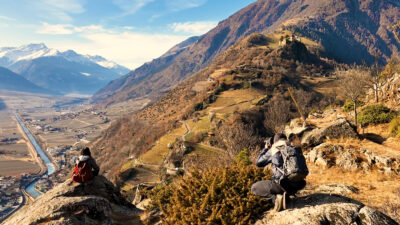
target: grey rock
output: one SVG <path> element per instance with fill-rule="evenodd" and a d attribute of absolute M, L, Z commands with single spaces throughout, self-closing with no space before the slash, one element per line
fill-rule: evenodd
<path fill-rule="evenodd" d="M 104 225 L 109 224 L 121 224 L 120 221 L 129 221 L 136 222 L 140 220 L 139 215 L 141 211 L 125 200 L 111 182 L 101 176 L 97 176 L 91 181 L 85 184 L 79 184 L 69 180 L 36 199 L 32 204 L 24 206 L 8 219 L 4 223 L 4 225 L 27 224 L 40 224 L 44 223 L 57 225 L 72 224 L 76 225 L 85 224 L 100 224 Z"/>
<path fill-rule="evenodd" d="M 285 126 L 284 132 L 288 138 L 289 137 L 292 135 L 301 136 L 302 136 L 304 132 L 311 130 L 312 130 L 312 128 L 310 124 L 305 123 L 300 119 L 293 119 L 288 126 Z"/>
<path fill-rule="evenodd" d="M 269 212 L 266 213 L 263 218 L 255 223 L 257 225 L 310 225 L 333 224 L 351 224 L 374 225 L 399 225 L 393 220 L 384 214 L 364 205 L 361 203 L 346 197 L 338 195 L 320 194 L 315 194 L 304 197 L 298 198 L 291 200 L 288 209 L 277 213 Z"/>
<path fill-rule="evenodd" d="M 359 193 L 359 189 L 353 186 L 346 185 L 342 184 L 329 184 L 325 185 L 322 185 L 315 189 L 314 191 L 320 193 L 339 194 L 349 194 L 353 193 L 355 194 Z"/>
<path fill-rule="evenodd" d="M 343 119 L 339 119 L 334 121 L 328 126 L 323 128 L 317 128 L 309 132 L 305 133 L 301 141 L 301 144 L 306 147 L 310 147 L 319 145 L 320 144 L 326 139 L 350 138 L 357 138 L 358 136 L 354 129 L 353 128 L 347 120 Z"/>

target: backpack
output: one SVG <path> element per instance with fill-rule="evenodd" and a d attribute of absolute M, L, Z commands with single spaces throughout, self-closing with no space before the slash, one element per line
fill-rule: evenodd
<path fill-rule="evenodd" d="M 279 149 L 281 153 L 283 160 L 283 169 L 278 169 L 284 174 L 282 178 L 282 179 L 286 179 L 292 182 L 298 182 L 304 180 L 309 173 L 306 163 L 306 161 L 301 148 L 292 146 L 286 146 L 280 149 Z"/>
<path fill-rule="evenodd" d="M 75 167 L 73 172 L 72 179 L 74 181 L 79 183 L 83 183 L 86 182 L 91 179 L 91 175 L 90 166 L 85 162 L 80 161 Z"/>

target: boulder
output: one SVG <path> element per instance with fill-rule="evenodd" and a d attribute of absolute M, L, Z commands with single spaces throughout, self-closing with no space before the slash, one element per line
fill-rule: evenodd
<path fill-rule="evenodd" d="M 301 142 L 302 146 L 307 147 L 317 146 L 318 145 L 322 143 L 325 139 L 352 138 L 357 138 L 358 136 L 354 129 L 347 120 L 343 119 L 339 119 L 334 121 L 328 126 L 323 128 L 317 128 L 311 131 L 304 134 L 302 139 Z"/>
<path fill-rule="evenodd" d="M 326 167 L 337 166 L 344 169 L 349 170 L 361 169 L 366 173 L 374 168 L 383 173 L 388 174 L 400 174 L 400 158 L 386 156 L 382 156 L 375 152 L 370 150 L 357 148 L 346 145 L 331 144 L 327 143 L 323 143 L 315 147 L 305 154 L 305 157 L 307 161 L 316 165 Z"/>
<path fill-rule="evenodd" d="M 271 211 L 266 213 L 260 220 L 255 223 L 257 225 L 310 225 L 333 224 L 344 224 L 349 225 L 353 224 L 370 225 L 399 225 L 394 220 L 382 213 L 377 211 L 354 200 L 340 195 L 320 194 L 314 194 L 304 197 L 292 199 L 288 205 L 288 209 L 277 213 Z"/>
<path fill-rule="evenodd" d="M 101 176 L 97 176 L 92 180 L 84 184 L 79 184 L 69 180 L 64 183 L 59 185 L 45 194 L 37 198 L 32 204 L 24 206 L 3 223 L 4 225 L 25 224 L 43 224 L 64 225 L 71 224 L 75 225 L 94 224 L 92 225 L 100 224 L 104 225 L 113 224 L 126 224 L 126 222 L 133 224 L 139 224 L 141 211 L 124 199 L 114 185 L 105 178 Z"/>
<path fill-rule="evenodd" d="M 304 132 L 312 130 L 312 128 L 310 124 L 303 122 L 303 120 L 298 118 L 297 119 L 293 119 L 288 126 L 285 126 L 284 132 L 287 137 L 290 137 L 291 135 L 295 135 L 299 137 L 301 137 L 302 136 Z"/>

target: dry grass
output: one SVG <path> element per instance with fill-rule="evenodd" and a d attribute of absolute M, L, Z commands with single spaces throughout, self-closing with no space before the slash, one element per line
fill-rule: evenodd
<path fill-rule="evenodd" d="M 190 128 L 191 132 L 202 132 L 209 131 L 210 127 L 210 121 L 208 117 L 209 116 L 207 116 L 199 118 L 199 120 L 195 122 L 192 120 L 186 121 Z"/>
<path fill-rule="evenodd" d="M 361 171 L 355 171 L 351 172 L 343 170 L 339 168 L 334 168 L 325 169 L 309 164 L 310 174 L 307 178 L 307 182 L 312 185 L 333 184 L 342 184 L 354 186 L 361 191 L 357 194 L 350 194 L 350 197 L 367 205 L 378 209 L 381 211 L 385 211 L 389 203 L 395 205 L 400 206 L 400 198 L 399 194 L 400 186 L 400 175 L 387 175 L 377 172 L 365 173 Z M 398 221 L 400 221 L 400 215 L 389 215 Z"/>
<path fill-rule="evenodd" d="M 247 109 L 251 107 L 256 103 L 263 97 L 266 96 L 254 89 L 241 89 L 237 90 L 226 91 L 220 94 L 215 102 L 209 106 L 206 110 L 206 112 L 213 112 L 221 114 L 226 113 L 232 113 L 237 110 L 242 110 Z"/>
<path fill-rule="evenodd" d="M 176 139 L 181 137 L 186 133 L 186 129 L 184 125 L 182 125 L 182 126 L 173 130 L 159 139 L 149 151 L 140 156 L 139 161 L 143 163 L 153 164 L 157 164 L 161 165 L 162 163 L 164 158 L 169 152 L 170 151 L 167 146 L 170 143 L 174 143 Z"/>

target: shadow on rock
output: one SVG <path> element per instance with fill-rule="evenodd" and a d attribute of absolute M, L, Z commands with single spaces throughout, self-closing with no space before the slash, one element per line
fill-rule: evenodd
<path fill-rule="evenodd" d="M 288 209 L 277 213 L 272 211 L 267 212 L 262 219 L 254 223 L 257 225 L 310 225 L 333 224 L 352 224 L 375 225 L 399 225 L 394 220 L 382 213 L 362 204 L 355 200 L 339 195 L 321 194 L 319 193 L 293 199 L 288 205 Z"/>
<path fill-rule="evenodd" d="M 306 207 L 310 207 L 319 206 L 325 204 L 345 203 L 349 203 L 361 205 L 363 204 L 353 199 L 343 196 L 335 194 L 316 193 L 318 194 L 312 194 L 307 196 L 295 198 L 290 201 L 289 202 L 288 209 L 297 209 Z"/>
<path fill-rule="evenodd" d="M 380 144 L 381 144 L 386 141 L 386 138 L 383 137 L 379 135 L 371 133 L 366 133 L 361 137 L 367 139 L 375 143 Z"/>
<path fill-rule="evenodd" d="M 133 205 L 125 200 L 114 185 L 102 176 L 97 176 L 92 180 L 84 184 L 79 184 L 69 180 L 59 185 L 42 196 L 36 199 L 33 203 L 22 208 L 9 218 L 4 224 L 36 224 L 47 223 L 57 225 L 75 224 L 73 225 L 95 224 L 107 225 L 110 224 L 141 224 L 139 217 L 142 211 L 138 209 Z"/>

